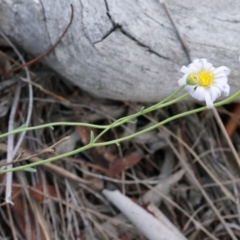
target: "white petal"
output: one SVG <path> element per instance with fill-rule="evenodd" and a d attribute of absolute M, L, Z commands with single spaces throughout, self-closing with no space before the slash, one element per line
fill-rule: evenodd
<path fill-rule="evenodd" d="M 230 86 L 227 84 L 224 86 L 223 93 L 224 96 L 228 96 L 230 91 Z"/>
<path fill-rule="evenodd" d="M 181 72 L 185 74 L 188 74 L 192 72 L 188 67 L 184 66 L 183 65 L 180 71 Z"/>
<path fill-rule="evenodd" d="M 212 86 L 214 86 L 218 88 L 222 91 L 224 90 L 225 85 L 227 85 L 227 81 L 222 80 L 224 81 L 218 80 L 220 81 L 215 81 Z"/>
<path fill-rule="evenodd" d="M 199 64 L 200 63 L 200 59 L 196 59 L 194 60 L 193 61 L 194 64 Z"/>
<path fill-rule="evenodd" d="M 202 68 L 203 67 L 201 59 L 195 59 L 193 62 L 194 65 L 199 72 Z"/>
<path fill-rule="evenodd" d="M 221 94 L 221 89 L 220 89 L 216 86 L 211 86 L 210 90 L 209 91 L 212 101 L 213 103 Z"/>
<path fill-rule="evenodd" d="M 228 76 L 223 72 L 221 72 L 216 74 L 215 73 L 215 78 L 226 77 Z"/>
<path fill-rule="evenodd" d="M 219 82 L 224 81 L 222 82 L 227 82 L 228 80 L 227 76 L 224 74 L 220 75 L 219 75 L 216 77 L 215 75 L 214 82 Z"/>
<path fill-rule="evenodd" d="M 212 73 L 215 69 L 214 67 L 210 67 L 209 69 Z"/>
<path fill-rule="evenodd" d="M 205 94 L 205 99 L 207 107 L 207 108 L 211 108 L 210 109 L 214 107 L 213 102 L 211 98 L 211 97 L 207 91 Z"/>
<path fill-rule="evenodd" d="M 213 82 L 213 86 L 220 86 L 226 84 L 227 84 L 228 80 L 225 78 L 218 78 L 220 79 L 215 79 L 214 84 Z"/>
<path fill-rule="evenodd" d="M 211 63 L 206 60 L 208 59 L 202 58 L 200 60 L 202 64 L 202 69 L 209 70 L 213 72 L 215 69 Z"/>
<path fill-rule="evenodd" d="M 200 70 L 192 63 L 189 65 L 188 66 L 188 67 L 191 71 L 192 73 L 196 73 Z"/>
<path fill-rule="evenodd" d="M 214 71 L 215 69 L 211 63 L 208 62 L 204 65 L 206 65 L 206 69 L 209 70 Z"/>
<path fill-rule="evenodd" d="M 212 72 L 215 70 L 215 66 L 214 68 L 213 65 L 211 63 L 207 62 L 206 65 L 205 70 Z"/>
<path fill-rule="evenodd" d="M 224 66 L 220 66 L 222 67 L 217 68 L 214 70 L 214 74 L 217 75 L 218 73 L 222 73 L 221 72 L 226 74 L 227 75 L 231 74 L 230 73 L 230 69 Z"/>
<path fill-rule="evenodd" d="M 182 78 L 178 80 L 178 85 L 181 86 L 185 85 L 186 83 L 186 79 L 187 78 L 183 77 Z"/>
<path fill-rule="evenodd" d="M 202 87 L 198 86 L 195 90 L 195 92 L 194 90 L 191 94 L 192 97 L 200 101 L 204 101 L 205 99 L 205 92 L 206 90 Z"/>
<path fill-rule="evenodd" d="M 192 97 L 192 93 L 193 94 L 195 90 L 195 86 L 193 86 L 187 85 L 185 88 L 185 89 Z"/>
<path fill-rule="evenodd" d="M 207 62 L 207 59 L 202 58 L 201 60 L 200 58 L 202 65 L 202 69 L 208 69 L 213 66 L 212 65 L 212 64 Z"/>
<path fill-rule="evenodd" d="M 192 62 L 194 63 L 189 64 L 188 66 L 189 70 L 190 68 L 192 72 L 199 72 L 202 68 L 202 61 L 201 63 L 200 59 L 196 59 Z"/>
<path fill-rule="evenodd" d="M 186 84 L 186 79 L 189 74 L 184 74 L 182 78 L 178 80 L 179 87 L 180 86 L 182 86 Z"/>

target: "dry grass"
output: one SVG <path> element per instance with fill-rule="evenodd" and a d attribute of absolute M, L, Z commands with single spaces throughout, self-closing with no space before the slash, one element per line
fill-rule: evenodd
<path fill-rule="evenodd" d="M 70 240 L 81 239 L 112 239 L 137 240 L 146 239 L 122 214 L 105 199 L 101 193 L 101 189 L 118 189 L 145 208 L 150 202 L 159 208 L 188 239 L 240 239 L 239 167 L 233 154 L 212 111 L 208 111 L 171 122 L 166 126 L 123 143 L 119 147 L 115 146 L 89 150 L 77 155 L 38 167 L 36 173 L 20 172 L 14 173 L 13 178 L 12 200 L 14 205 L 5 204 L 5 183 L 3 174 L 1 178 L 0 239 L 66 239 Z M 93 98 L 60 78 L 49 70 L 40 65 L 31 69 L 31 79 L 22 83 L 21 90 L 13 119 L 15 128 L 24 123 L 29 110 L 29 84 L 33 85 L 33 108 L 30 126 L 59 121 L 77 121 L 101 124 L 108 124 L 116 119 L 140 110 L 143 104 L 118 102 Z M 27 132 L 14 159 L 14 166 L 47 158 L 85 145 L 89 138 L 89 130 L 82 127 L 62 127 Z M 134 122 L 108 132 L 100 141 L 118 138 L 140 130 L 173 115 L 197 107 L 193 104 L 181 103 L 139 118 Z M 0 133 L 7 132 L 12 104 L 20 77 L 24 76 L 24 70 L 1 79 L 0 85 Z M 234 118 L 232 105 L 217 109 L 224 123 Z M 2 139 L 0 145 L 1 165 L 5 165 L 9 148 L 9 139 Z M 236 127 L 231 134 L 233 144 L 239 153 L 239 134 Z M 1 69 L 5 69 L 13 63 L 1 54 Z M 17 59 L 13 52 L 8 48 L 2 48 L 2 52 Z M 13 151 L 19 137 L 15 136 Z"/>

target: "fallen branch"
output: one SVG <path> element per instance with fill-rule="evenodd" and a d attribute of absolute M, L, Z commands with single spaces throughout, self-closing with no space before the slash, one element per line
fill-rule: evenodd
<path fill-rule="evenodd" d="M 102 192 L 105 197 L 112 203 L 139 229 L 139 231 L 150 240 L 183 240 L 181 239 L 187 240 L 176 228 L 173 232 L 174 224 L 170 227 L 169 220 L 167 224 L 163 221 L 161 222 L 156 218 L 144 209 L 135 203 L 130 199 L 118 191 L 119 190 L 112 191 L 105 189 Z M 167 218 L 162 218 L 163 220 Z"/>

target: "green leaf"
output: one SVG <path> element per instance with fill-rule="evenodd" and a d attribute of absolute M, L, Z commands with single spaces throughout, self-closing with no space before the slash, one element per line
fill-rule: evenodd
<path fill-rule="evenodd" d="M 92 130 L 90 133 L 90 142 L 91 144 L 94 143 L 94 134 Z"/>
<path fill-rule="evenodd" d="M 19 129 L 23 129 L 27 127 L 27 126 L 28 125 L 24 124 L 19 127 L 14 130 Z"/>
<path fill-rule="evenodd" d="M 25 168 L 24 171 L 34 173 L 36 172 L 36 169 L 35 168 L 27 167 L 29 168 Z"/>
<path fill-rule="evenodd" d="M 137 123 L 137 119 L 135 120 L 128 121 L 131 123 L 136 124 Z"/>

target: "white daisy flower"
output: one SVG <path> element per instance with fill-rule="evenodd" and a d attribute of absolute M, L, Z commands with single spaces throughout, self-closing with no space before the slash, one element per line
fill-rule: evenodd
<path fill-rule="evenodd" d="M 208 108 L 213 108 L 213 103 L 222 93 L 225 97 L 229 95 L 230 87 L 228 84 L 228 80 L 227 75 L 230 75 L 230 71 L 227 67 L 223 66 L 218 68 L 214 68 L 211 63 L 210 63 L 205 59 L 197 59 L 187 66 L 183 66 L 180 71 L 185 74 L 182 78 L 177 81 L 180 86 L 186 85 L 185 90 L 194 98 L 200 101 L 205 101 Z"/>

